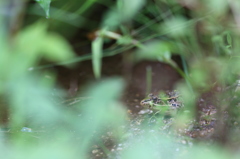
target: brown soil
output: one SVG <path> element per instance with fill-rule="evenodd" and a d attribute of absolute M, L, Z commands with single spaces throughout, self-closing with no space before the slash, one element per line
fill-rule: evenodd
<path fill-rule="evenodd" d="M 172 68 L 168 65 L 160 62 L 147 61 L 143 61 L 136 64 L 127 63 L 124 59 L 125 54 L 119 54 L 117 55 L 103 58 L 102 65 L 102 74 L 103 80 L 107 77 L 113 77 L 118 76 L 123 78 L 126 82 L 127 87 L 126 88 L 123 95 L 123 101 L 130 111 L 134 113 L 139 111 L 141 108 L 140 104 L 139 104 L 142 99 L 146 97 L 147 90 L 146 89 L 146 71 L 147 67 L 151 67 L 152 71 L 152 84 L 150 92 L 155 93 L 159 92 L 161 90 L 173 90 L 174 86 L 181 78 L 179 74 Z M 63 67 L 55 67 L 58 75 L 58 81 L 68 92 L 70 97 L 76 95 L 78 91 L 84 89 L 86 85 L 95 80 L 92 69 L 92 64 L 90 60 L 89 61 L 85 61 L 78 64 L 72 69 L 68 69 Z"/>

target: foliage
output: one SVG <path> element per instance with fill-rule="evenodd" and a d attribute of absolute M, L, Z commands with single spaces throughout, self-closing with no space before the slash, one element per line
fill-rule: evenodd
<path fill-rule="evenodd" d="M 239 153 L 232 150 L 224 149 L 223 145 L 211 145 L 207 147 L 201 144 L 187 147 L 183 144 L 176 143 L 176 136 L 167 134 L 161 129 L 159 133 L 159 125 L 140 125 L 138 130 L 145 130 L 137 132 L 130 126 L 125 107 L 119 102 L 124 86 L 123 79 L 113 78 L 91 84 L 86 90 L 86 97 L 90 98 L 74 105 L 70 108 L 62 103 L 67 93 L 56 85 L 55 72 L 37 70 L 55 65 L 64 65 L 69 68 L 74 63 L 92 59 L 94 75 L 97 79 L 101 78 L 102 57 L 115 55 L 134 48 L 134 54 L 130 55 L 133 63 L 143 60 L 150 60 L 162 62 L 172 66 L 185 80 L 178 84 L 178 89 L 182 94 L 185 107 L 184 115 L 178 117 L 179 122 L 183 120 L 187 121 L 195 117 L 195 105 L 197 97 L 215 88 L 224 88 L 233 84 L 239 77 L 239 70 L 240 66 L 238 53 L 240 49 L 239 42 L 239 3 L 235 1 L 214 0 L 210 1 L 176 0 L 167 1 L 163 0 L 152 1 L 138 0 L 129 1 L 125 0 L 112 1 L 108 0 L 93 0 L 83 1 L 73 0 L 65 1 L 37 0 L 33 3 L 29 1 L 17 1 L 22 5 L 15 5 L 15 1 L 5 1 L 0 2 L 0 6 L 5 12 L 0 15 L 0 22 L 1 26 L 0 33 L 0 96 L 1 119 L 3 120 L 5 112 L 9 114 L 7 122 L 1 122 L 0 148 L 2 158 L 46 158 L 89 158 L 94 145 L 103 151 L 108 158 L 192 158 L 193 154 L 196 158 L 230 158 Z M 68 38 L 74 35 L 79 28 L 90 32 L 94 30 L 94 37 L 91 42 L 92 53 L 76 57 Z M 227 99 L 218 109 L 224 110 L 228 106 L 234 119 L 239 123 L 239 91 L 233 95 L 225 94 L 219 98 Z M 107 134 L 110 136 L 112 144 L 123 145 L 123 151 L 111 153 L 105 145 L 105 140 L 101 138 Z M 100 6 L 104 8 L 102 17 L 97 19 L 92 18 L 92 15 L 96 16 L 95 9 Z M 230 131 L 229 142 L 237 138 L 238 132 L 237 128 Z M 173 54 L 181 57 L 183 69 L 172 59 Z M 12 27 L 20 23 L 23 14 L 26 14 L 22 28 Z M 23 127 L 32 128 L 31 132 L 20 132 Z M 43 60 L 53 62 L 53 64 L 41 66 Z M 23 10 L 12 14 L 8 9 L 17 10 Z M 114 43 L 109 48 L 104 46 L 110 43 Z M 152 79 L 147 77 L 149 86 Z M 231 98 L 230 102 L 226 101 Z"/>

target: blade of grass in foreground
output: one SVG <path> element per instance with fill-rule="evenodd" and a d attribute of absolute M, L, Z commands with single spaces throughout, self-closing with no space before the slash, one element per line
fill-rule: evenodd
<path fill-rule="evenodd" d="M 96 38 L 92 43 L 92 62 L 94 75 L 96 79 L 99 79 L 101 76 L 101 65 L 102 53 L 103 37 L 100 37 L 100 36 Z"/>
<path fill-rule="evenodd" d="M 85 1 L 83 5 L 75 12 L 80 15 L 82 14 L 87 10 L 93 5 L 94 5 L 94 3 L 98 0 L 87 0 L 89 1 Z"/>
<path fill-rule="evenodd" d="M 87 96 L 91 96 L 93 98 L 90 100 L 85 100 L 84 102 L 80 103 L 78 108 L 81 110 L 81 116 L 76 120 L 74 124 L 78 132 L 77 134 L 81 137 L 81 141 L 78 145 L 82 147 L 81 148 L 82 153 L 88 152 L 91 146 L 95 141 L 99 141 L 96 144 L 100 143 L 105 140 L 100 139 L 102 135 L 109 131 L 111 131 L 113 137 L 115 141 L 121 138 L 123 132 L 120 126 L 125 124 L 126 120 L 126 110 L 122 104 L 118 100 L 124 87 L 124 83 L 122 79 L 116 78 L 112 78 L 110 79 L 105 79 L 101 82 L 95 84 L 90 87 L 89 88 L 86 93 Z M 110 89 L 115 88 L 112 90 Z M 104 145 L 101 146 L 104 147 Z"/>
<path fill-rule="evenodd" d="M 152 70 L 151 66 L 148 66 L 146 69 L 146 86 L 147 84 L 146 91 L 147 89 L 146 93 L 146 97 L 149 93 L 150 95 L 152 84 Z"/>

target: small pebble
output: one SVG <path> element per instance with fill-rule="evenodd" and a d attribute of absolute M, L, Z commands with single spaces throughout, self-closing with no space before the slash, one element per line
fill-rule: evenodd
<path fill-rule="evenodd" d="M 99 150 L 97 149 L 93 150 L 92 151 L 93 155 L 94 154 L 99 152 Z"/>
<path fill-rule="evenodd" d="M 140 114 L 145 114 L 150 112 L 150 110 L 148 109 L 145 109 L 141 110 L 137 113 Z"/>
<path fill-rule="evenodd" d="M 135 102 L 139 102 L 139 100 L 137 99 L 132 100 Z"/>
<path fill-rule="evenodd" d="M 127 112 L 128 114 L 132 114 L 132 111 L 128 109 Z"/>
<path fill-rule="evenodd" d="M 32 132 L 32 129 L 30 128 L 24 127 L 20 130 L 23 132 Z"/>
<path fill-rule="evenodd" d="M 182 144 L 186 144 L 186 140 L 182 140 L 182 142 L 181 140 Z"/>
<path fill-rule="evenodd" d="M 154 130 L 150 130 L 151 131 L 148 131 L 152 133 L 156 131 Z"/>
<path fill-rule="evenodd" d="M 108 135 L 111 136 L 113 135 L 113 132 L 107 132 Z"/>
<path fill-rule="evenodd" d="M 118 147 L 117 150 L 118 151 L 120 151 L 124 149 L 122 147 Z"/>
<path fill-rule="evenodd" d="M 221 87 L 217 87 L 217 91 L 219 92 L 223 89 Z"/>

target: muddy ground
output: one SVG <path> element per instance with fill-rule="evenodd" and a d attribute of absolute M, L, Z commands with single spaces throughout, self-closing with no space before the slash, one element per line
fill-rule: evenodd
<path fill-rule="evenodd" d="M 177 82 L 181 79 L 180 75 L 172 68 L 168 65 L 160 62 L 154 61 L 144 61 L 134 64 L 128 62 L 124 59 L 126 55 L 122 54 L 117 55 L 108 57 L 104 57 L 102 63 L 102 79 L 110 77 L 119 77 L 123 78 L 126 83 L 126 87 L 123 94 L 122 99 L 123 103 L 134 113 L 138 112 L 141 108 L 140 101 L 145 98 L 147 93 L 146 78 L 146 72 L 147 68 L 151 67 L 152 71 L 152 84 L 150 92 L 152 93 L 156 93 L 160 91 L 172 90 Z M 70 97 L 74 97 L 80 91 L 85 88 L 85 86 L 95 80 L 92 69 L 92 64 L 90 60 L 75 64 L 77 65 L 72 69 L 68 69 L 64 67 L 59 66 L 54 68 L 57 72 L 58 78 L 58 82 L 67 90 Z"/>

